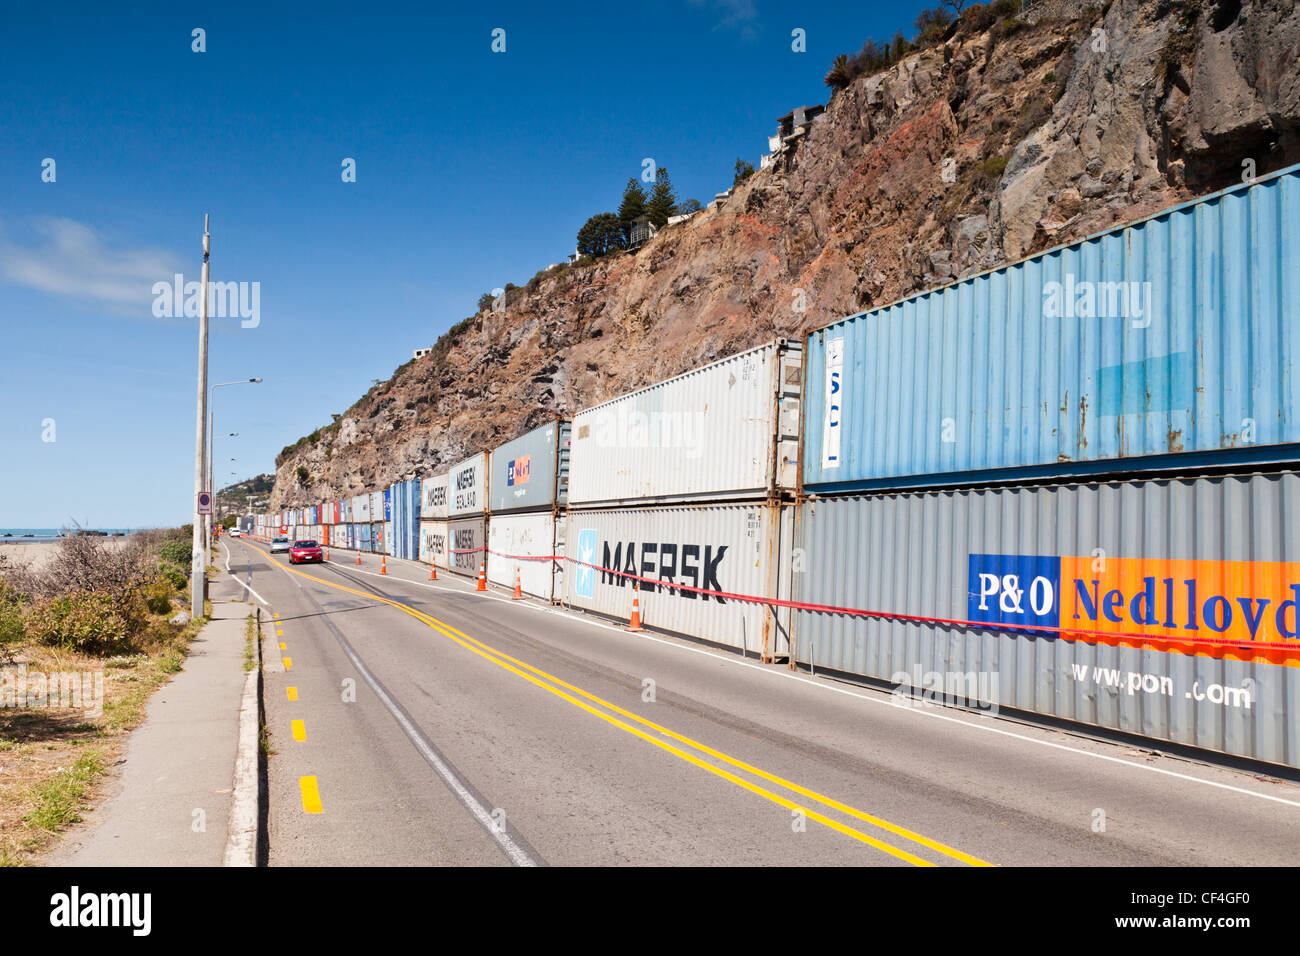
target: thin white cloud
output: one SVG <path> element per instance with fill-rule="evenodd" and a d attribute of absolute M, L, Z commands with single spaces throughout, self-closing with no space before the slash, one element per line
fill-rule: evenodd
<path fill-rule="evenodd" d="M 752 38 L 756 35 L 755 24 L 758 18 L 758 13 L 754 0 L 689 0 L 692 6 L 709 9 L 719 14 L 721 18 L 714 26 L 714 30 L 735 30 L 746 38 Z"/>
<path fill-rule="evenodd" d="M 164 250 L 149 248 L 112 248 L 89 226 L 73 220 L 48 218 L 34 221 L 31 240 L 24 245 L 0 238 L 0 278 L 9 283 L 60 296 L 96 301 L 118 307 L 139 306 L 148 310 L 153 299 L 152 286 L 159 281 L 170 281 L 174 273 L 182 271 L 176 256 Z"/>

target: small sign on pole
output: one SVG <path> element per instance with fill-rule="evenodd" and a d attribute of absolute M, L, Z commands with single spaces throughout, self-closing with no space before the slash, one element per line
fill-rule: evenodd
<path fill-rule="evenodd" d="M 200 515 L 209 515 L 213 512 L 211 506 L 212 502 L 211 493 L 206 491 L 198 493 L 197 500 L 197 506 L 196 513 Z"/>

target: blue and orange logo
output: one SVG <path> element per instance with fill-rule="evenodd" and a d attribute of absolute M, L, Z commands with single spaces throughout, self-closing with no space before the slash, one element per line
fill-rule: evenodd
<path fill-rule="evenodd" d="M 1133 637 L 1203 644 L 1278 644 L 1297 641 L 1300 618 L 1300 563 L 1109 558 L 1100 556 L 1046 556 L 971 554 L 969 558 L 967 617 L 969 621 L 1053 630 L 1068 636 Z"/>

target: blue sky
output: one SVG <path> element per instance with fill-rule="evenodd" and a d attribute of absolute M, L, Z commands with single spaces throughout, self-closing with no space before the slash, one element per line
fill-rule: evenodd
<path fill-rule="evenodd" d="M 144 526 L 182 523 L 192 510 L 197 321 L 154 316 L 154 282 L 199 278 L 203 214 L 212 214 L 212 279 L 259 284 L 258 325 L 216 318 L 211 335 L 210 382 L 262 376 L 264 383 L 217 390 L 215 431 L 240 435 L 216 444 L 217 484 L 273 470 L 275 453 L 350 405 L 371 385 L 473 310 L 480 294 L 563 259 L 588 215 L 616 209 L 623 183 L 649 158 L 668 168 L 679 195 L 706 201 L 727 186 L 738 155 L 757 165 L 777 116 L 800 104 L 826 102 L 822 78 L 835 55 L 910 26 L 923 4 L 815 4 L 738 0 L 663 0 L 614 4 L 468 4 L 447 12 L 426 4 L 138 4 L 127 14 L 103 4 L 9 5 L 0 37 L 0 318 L 4 345 L 0 366 L 0 526 Z M 191 51 L 195 27 L 206 30 L 206 53 Z M 342 182 L 341 163 L 356 160 L 356 183 Z M 795 28 L 805 30 L 807 53 L 790 49 Z M 490 50 L 495 28 L 505 29 L 505 53 Z M 41 181 L 44 159 L 54 159 L 54 182 Z"/>

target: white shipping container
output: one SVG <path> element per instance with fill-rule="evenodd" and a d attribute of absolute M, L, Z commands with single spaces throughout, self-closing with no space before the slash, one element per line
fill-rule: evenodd
<path fill-rule="evenodd" d="M 790 545 L 793 527 L 791 508 L 762 503 L 752 503 L 569 512 L 566 531 L 569 566 L 564 597 L 571 605 L 627 621 L 632 605 L 632 579 L 611 573 L 617 571 L 652 579 L 638 584 L 642 625 L 760 654 L 766 661 L 789 655 L 789 611 L 721 596 L 721 592 L 758 597 L 790 597 Z M 685 585 L 716 593 L 695 593 L 671 585 Z"/>
<path fill-rule="evenodd" d="M 420 516 L 422 520 L 445 520 L 448 516 L 448 473 L 443 474 L 422 480 L 421 491 L 421 511 Z"/>
<path fill-rule="evenodd" d="M 509 515 L 493 515 L 488 528 L 489 551 L 487 562 L 487 575 L 489 582 L 513 589 L 518 568 L 522 592 L 551 601 L 563 595 L 563 561 L 544 561 L 527 559 L 563 554 L 565 516 L 556 517 L 549 511 Z"/>
<path fill-rule="evenodd" d="M 369 492 L 370 521 L 374 523 L 382 523 L 386 520 L 384 500 L 384 491 Z"/>
<path fill-rule="evenodd" d="M 419 561 L 443 569 L 448 569 L 449 527 L 448 521 L 420 521 Z"/>
<path fill-rule="evenodd" d="M 802 355 L 802 344 L 778 340 L 579 412 L 573 420 L 568 504 L 572 507 L 639 505 L 650 499 L 660 502 L 762 498 L 793 492 L 797 487 Z"/>
<path fill-rule="evenodd" d="M 475 517 L 448 521 L 449 543 L 449 556 L 448 569 L 456 573 L 477 576 L 481 563 L 486 561 L 485 545 L 486 519 L 482 517 Z"/>
<path fill-rule="evenodd" d="M 459 463 L 450 470 L 448 479 L 449 517 L 485 514 L 488 505 L 487 490 L 489 458 L 488 453 L 484 452 L 473 456 Z"/>
<path fill-rule="evenodd" d="M 368 523 L 371 521 L 370 498 L 369 494 L 361 494 L 353 497 L 352 502 L 352 513 L 351 518 L 353 523 Z"/>

